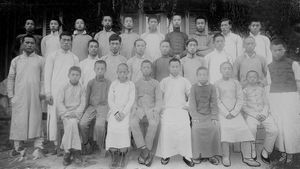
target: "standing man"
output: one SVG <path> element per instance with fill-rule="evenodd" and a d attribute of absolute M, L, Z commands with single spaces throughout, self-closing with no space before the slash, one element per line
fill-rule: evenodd
<path fill-rule="evenodd" d="M 149 31 L 141 35 L 141 38 L 145 40 L 147 45 L 147 48 L 145 53 L 152 58 L 151 61 L 153 61 L 160 57 L 161 56 L 160 49 L 160 42 L 164 39 L 164 35 L 159 32 L 157 28 L 159 23 L 159 20 L 157 16 L 153 15 L 152 15 L 148 17 Z"/>
<path fill-rule="evenodd" d="M 50 34 L 49 34 L 42 39 L 41 44 L 41 50 L 42 56 L 46 58 L 48 55 L 60 49 L 59 35 L 59 31 L 61 24 L 60 20 L 58 19 L 51 19 L 49 25 L 50 30 Z"/>
<path fill-rule="evenodd" d="M 34 36 L 30 35 L 25 35 L 22 40 L 22 46 L 24 47 L 23 54 L 16 57 L 12 60 L 9 72 L 7 85 L 8 95 L 12 108 L 11 122 L 10 139 L 14 141 L 14 148 L 11 153 L 12 156 L 19 155 L 22 149 L 20 145 L 21 141 L 25 141 L 30 139 L 34 139 L 34 144 L 35 150 L 33 154 L 35 159 L 39 158 L 42 148 L 43 150 L 42 126 L 41 128 L 42 116 L 41 103 L 40 99 L 43 94 L 43 69 L 44 65 L 43 58 L 35 53 L 35 44 L 36 42 Z M 25 150 L 23 149 L 22 155 L 25 155 Z"/>
<path fill-rule="evenodd" d="M 233 63 L 237 57 L 241 55 L 243 50 L 243 44 L 242 40 L 240 36 L 231 32 L 232 25 L 232 21 L 230 19 L 226 18 L 225 18 L 221 20 L 221 29 L 222 33 L 225 38 L 225 42 L 224 51 L 229 55 L 231 59 L 231 63 Z"/>
<path fill-rule="evenodd" d="M 97 33 L 93 38 L 99 42 L 99 57 L 101 57 L 109 54 L 110 52 L 109 42 L 109 38 L 112 34 L 116 34 L 112 31 L 112 17 L 108 15 L 104 15 L 102 21 L 103 30 Z"/>
<path fill-rule="evenodd" d="M 78 56 L 80 62 L 81 61 L 88 57 L 88 43 L 92 38 L 91 36 L 87 34 L 86 30 L 86 26 L 84 20 L 80 18 L 75 21 L 75 30 L 73 34 L 72 52 L 77 56 Z"/>
<path fill-rule="evenodd" d="M 124 21 L 123 25 L 125 29 L 124 32 L 120 36 L 122 39 L 122 47 L 120 53 L 121 55 L 127 57 L 125 58 L 130 59 L 135 54 L 134 51 L 134 45 L 133 45 L 135 41 L 139 38 L 139 35 L 132 30 L 133 28 L 133 18 L 129 16 L 125 16 L 127 17 L 124 17 Z"/>
<path fill-rule="evenodd" d="M 208 33 L 206 30 L 206 25 L 208 24 L 207 19 L 205 16 L 198 16 L 195 20 L 196 28 L 196 32 L 190 35 L 190 39 L 192 38 L 197 40 L 198 44 L 198 48 L 197 55 L 204 57 L 204 56 L 213 51 L 213 42 L 212 38 Z"/>
<path fill-rule="evenodd" d="M 185 49 L 185 43 L 188 39 L 188 37 L 186 33 L 182 32 L 180 32 L 180 28 L 182 19 L 181 15 L 177 14 L 175 14 L 172 18 L 173 30 L 174 31 L 167 34 L 166 33 L 165 39 L 169 41 L 170 41 L 171 48 L 173 49 L 173 54 L 178 58 L 182 58 L 183 56 L 183 52 Z"/>
<path fill-rule="evenodd" d="M 57 105 L 58 93 L 59 89 L 67 83 L 69 79 L 68 74 L 70 67 L 79 65 L 79 61 L 78 57 L 71 52 L 72 36 L 69 32 L 62 32 L 60 35 L 60 40 L 61 48 L 46 58 L 45 69 L 45 87 L 46 101 L 48 102 L 47 131 L 49 141 L 54 141 L 54 145 L 58 145 L 57 134 L 57 118 L 58 120 L 57 113 L 58 115 L 57 109 Z"/>

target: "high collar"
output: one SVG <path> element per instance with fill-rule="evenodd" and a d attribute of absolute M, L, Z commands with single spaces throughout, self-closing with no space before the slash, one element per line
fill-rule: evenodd
<path fill-rule="evenodd" d="M 54 36 L 59 36 L 59 35 L 58 31 L 52 32 L 52 30 L 50 34 Z"/>
<path fill-rule="evenodd" d="M 180 32 L 180 27 L 177 28 L 173 27 L 173 31 L 176 32 Z"/>
<path fill-rule="evenodd" d="M 226 37 L 231 35 L 233 33 L 230 31 L 225 35 L 222 31 L 222 35 Z"/>
<path fill-rule="evenodd" d="M 80 35 L 79 31 L 77 30 L 76 29 L 73 33 L 73 35 Z M 82 35 L 86 35 L 87 33 L 85 29 L 81 34 Z"/>
<path fill-rule="evenodd" d="M 254 58 L 256 55 L 255 51 L 251 56 L 246 52 L 245 53 L 245 57 L 248 58 Z"/>
<path fill-rule="evenodd" d="M 201 32 L 197 31 L 194 33 L 199 36 L 207 36 L 208 34 L 207 35 L 206 31 Z"/>
<path fill-rule="evenodd" d="M 29 55 L 28 56 L 24 50 L 23 52 L 23 56 L 27 57 L 31 57 L 35 55 L 35 52 L 33 52 Z"/>
<path fill-rule="evenodd" d="M 110 50 L 110 55 L 113 56 L 119 56 L 120 54 L 120 52 L 119 52 L 115 54 L 113 54 Z"/>
<path fill-rule="evenodd" d="M 214 52 L 220 54 L 224 52 L 224 49 L 220 51 L 216 49 L 214 49 Z"/>
<path fill-rule="evenodd" d="M 96 76 L 95 79 L 97 82 L 104 82 L 105 80 L 104 76 L 100 77 Z"/>
<path fill-rule="evenodd" d="M 59 51 L 64 54 L 68 54 L 70 50 L 66 51 L 62 49 L 59 50 Z"/>
<path fill-rule="evenodd" d="M 209 82 L 204 83 L 206 84 L 202 84 L 199 82 L 197 82 L 197 85 L 200 86 L 205 86 L 209 85 Z"/>
<path fill-rule="evenodd" d="M 178 76 L 174 76 L 171 74 L 168 76 L 172 79 L 178 79 L 180 76 L 180 74 L 176 75 Z"/>
<path fill-rule="evenodd" d="M 95 57 L 94 57 L 90 55 L 88 55 L 88 59 L 95 60 L 99 60 L 100 59 L 97 54 Z"/>
<path fill-rule="evenodd" d="M 260 35 L 260 33 L 259 31 L 257 35 L 255 35 L 250 32 L 250 36 L 255 37 Z"/>

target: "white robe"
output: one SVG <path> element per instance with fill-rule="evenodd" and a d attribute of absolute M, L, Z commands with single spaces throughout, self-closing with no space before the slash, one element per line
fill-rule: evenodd
<path fill-rule="evenodd" d="M 141 38 L 146 41 L 146 50 L 145 54 L 153 59 L 151 60 L 153 61 L 157 59 L 161 56 L 160 47 L 160 42 L 165 39 L 164 35 L 158 32 L 153 33 L 149 33 L 149 32 L 141 35 Z"/>
<path fill-rule="evenodd" d="M 94 66 L 95 62 L 100 59 L 98 56 L 94 57 L 94 58 L 89 55 L 88 57 L 80 62 L 79 65 L 81 69 L 81 77 L 80 81 L 81 83 L 84 87 L 86 89 L 88 82 L 94 78 L 95 78 L 96 74 L 95 75 Z"/>
<path fill-rule="evenodd" d="M 52 31 L 51 33 L 43 38 L 41 42 L 41 50 L 43 57 L 47 57 L 50 53 L 51 54 L 60 49 L 59 33 L 57 32 L 53 33 Z"/>
<path fill-rule="evenodd" d="M 164 107 L 161 119 L 161 129 L 159 137 L 157 150 L 156 155 L 160 157 L 165 158 L 173 156 L 179 154 L 187 158 L 192 158 L 191 133 L 190 121 L 188 112 L 182 108 L 187 105 L 186 99 L 189 94 L 191 86 L 190 82 L 186 79 L 179 75 L 180 76 L 175 77 L 171 76 L 164 78 L 160 83 L 162 91 L 164 94 L 163 100 L 164 102 Z"/>
<path fill-rule="evenodd" d="M 51 141 L 56 141 L 57 137 L 57 106 L 56 104 L 57 100 L 58 92 L 62 86 L 66 84 L 69 81 L 68 74 L 70 67 L 79 65 L 79 61 L 78 57 L 71 52 L 70 51 L 66 52 L 61 49 L 47 57 L 45 65 L 45 90 L 46 96 L 52 96 L 53 98 L 53 105 L 48 105 L 47 128 L 48 139 Z"/>
<path fill-rule="evenodd" d="M 114 80 L 116 81 L 113 81 L 110 87 L 108 95 L 108 102 L 110 109 L 108 115 L 108 122 L 106 142 L 106 149 L 109 150 L 109 148 L 119 148 L 117 149 L 130 147 L 130 134 L 131 136 L 130 128 L 129 119 L 131 111 L 135 98 L 135 87 L 133 82 L 129 81 L 122 83 L 118 80 Z M 124 113 L 125 114 L 125 118 L 121 121 L 117 121 L 114 116 L 117 111 Z"/>
<path fill-rule="evenodd" d="M 238 56 L 242 55 L 243 49 L 243 43 L 242 38 L 238 35 L 231 32 L 230 32 L 226 35 L 224 35 L 225 39 L 225 43 L 224 50 L 229 56 L 231 60 L 231 61 L 233 64 L 235 60 Z"/>
<path fill-rule="evenodd" d="M 250 36 L 254 38 L 256 43 L 255 51 L 257 55 L 263 56 L 266 60 L 268 65 L 269 64 L 272 62 L 272 54 L 270 48 L 270 42 L 269 38 L 265 36 L 260 34 L 260 32 L 258 35 L 254 35 L 251 33 L 250 32 Z"/>
<path fill-rule="evenodd" d="M 134 83 L 136 82 L 143 77 L 143 75 L 141 71 L 141 63 L 145 60 L 150 60 L 151 62 L 151 58 L 144 56 L 141 57 L 135 56 L 131 58 L 127 61 L 127 65 L 129 66 L 129 75 L 130 81 L 131 79 Z"/>

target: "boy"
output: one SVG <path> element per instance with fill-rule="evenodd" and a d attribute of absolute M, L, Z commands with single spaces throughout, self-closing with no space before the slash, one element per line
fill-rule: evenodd
<path fill-rule="evenodd" d="M 182 19 L 181 15 L 177 14 L 174 14 L 172 18 L 173 32 L 166 34 L 165 39 L 166 40 L 170 41 L 170 44 L 173 51 L 173 55 L 177 56 L 177 58 L 181 58 L 183 57 L 182 54 L 185 49 L 186 46 L 185 46 L 187 39 L 188 41 L 188 37 L 185 32 L 180 32 L 180 28 Z"/>
<path fill-rule="evenodd" d="M 214 156 L 220 156 L 222 153 L 220 139 L 220 135 L 218 121 L 218 110 L 216 90 L 214 86 L 208 82 L 208 69 L 205 67 L 199 67 L 196 72 L 198 82 L 192 86 L 189 101 L 190 112 L 192 124 L 192 140 L 193 162 L 199 164 L 203 159 L 207 158 L 210 163 L 214 165 L 219 165 L 219 160 Z"/>
<path fill-rule="evenodd" d="M 230 62 L 225 62 L 220 65 L 220 71 L 222 74 L 222 79 L 216 82 L 215 86 L 217 90 L 217 98 L 219 110 L 219 114 L 221 137 L 221 143 L 223 154 L 222 162 L 225 167 L 231 166 L 230 153 L 229 147 L 230 143 L 241 142 L 242 161 L 249 166 L 254 167 L 259 167 L 260 163 L 255 160 L 251 155 L 251 145 L 250 141 L 254 141 L 254 138 L 245 121 L 241 113 L 240 112 L 243 105 L 243 94 L 241 86 L 237 80 L 232 79 L 232 66 Z"/>
<path fill-rule="evenodd" d="M 233 65 L 234 69 L 234 77 L 239 80 L 243 88 L 246 85 L 247 81 L 246 76 L 247 72 L 251 70 L 255 70 L 258 73 L 259 77 L 258 77 L 261 84 L 265 86 L 267 85 L 266 81 L 267 71 L 267 66 L 265 58 L 257 54 L 254 50 L 256 45 L 255 40 L 253 37 L 249 36 L 244 39 L 244 41 L 243 45 L 245 49 L 245 50 L 244 54 L 238 57 L 235 61 Z"/>
<path fill-rule="evenodd" d="M 144 39 L 147 45 L 146 54 L 147 56 L 151 57 L 151 60 L 155 60 L 161 56 L 160 49 L 159 50 L 160 46 L 159 47 L 160 42 L 164 39 L 164 35 L 159 32 L 158 29 L 159 19 L 156 15 L 152 15 L 148 17 L 148 19 L 149 31 L 141 35 L 141 38 Z"/>
<path fill-rule="evenodd" d="M 174 58 L 169 61 L 170 76 L 163 79 L 160 83 L 161 89 L 163 93 L 163 102 L 164 102 L 162 115 L 161 120 L 161 130 L 159 136 L 158 145 L 156 155 L 161 157 L 161 163 L 164 165 L 168 164 L 170 157 L 179 154 L 183 156 L 183 161 L 190 167 L 195 166 L 192 160 L 191 133 L 190 122 L 187 105 L 186 99 L 189 95 L 191 85 L 189 81 L 180 75 L 181 69 L 181 65 L 180 60 Z"/>
<path fill-rule="evenodd" d="M 130 126 L 129 121 L 132 107 L 134 103 L 135 97 L 135 88 L 134 83 L 128 80 L 128 66 L 124 63 L 120 63 L 117 68 L 117 72 L 118 78 L 114 81 L 112 83 L 109 89 L 108 98 L 108 102 L 110 110 L 109 109 L 108 120 L 107 134 L 106 141 L 106 150 L 110 150 L 112 160 L 111 161 L 111 168 L 125 168 L 128 150 L 130 146 Z"/>
<path fill-rule="evenodd" d="M 86 29 L 86 26 L 84 20 L 81 18 L 77 18 L 75 22 L 75 30 L 73 33 L 72 50 L 73 53 L 77 56 L 78 56 L 80 62 L 81 61 L 88 57 L 88 42 L 93 38 L 89 35 L 88 35 L 85 29 Z"/>
<path fill-rule="evenodd" d="M 122 47 L 120 53 L 121 55 L 127 57 L 125 58 L 129 59 L 134 56 L 134 45 L 133 45 L 135 41 L 136 40 L 140 37 L 139 36 L 137 33 L 133 32 L 133 18 L 130 16 L 125 16 L 124 19 L 124 24 L 123 22 L 124 30 L 124 34 L 123 32 L 120 36 L 122 39 Z"/>
<path fill-rule="evenodd" d="M 80 154 L 81 148 L 81 143 L 78 126 L 78 123 L 81 117 L 85 107 L 85 91 L 83 87 L 79 82 L 81 72 L 80 68 L 76 66 L 72 66 L 69 70 L 68 76 L 69 78 L 69 83 L 65 84 L 60 90 L 58 94 L 57 104 L 58 114 L 61 119 L 62 119 L 64 127 L 64 134 L 62 138 L 61 147 L 64 151 L 63 165 L 65 166 L 70 165 L 71 161 L 71 155 L 73 155 L 74 162 L 79 165 L 82 161 Z"/>
<path fill-rule="evenodd" d="M 162 79 L 168 76 L 169 76 L 169 67 L 168 69 L 169 62 L 172 57 L 170 54 L 170 42 L 165 40 L 164 40 L 160 42 L 160 45 L 161 57 L 155 60 L 153 64 L 153 73 L 154 79 L 155 79 L 160 82 Z"/>
<path fill-rule="evenodd" d="M 60 30 L 61 23 L 59 19 L 51 19 L 50 24 L 49 22 L 50 34 L 44 37 L 43 38 L 41 42 L 41 52 L 43 57 L 45 58 L 50 54 L 60 49 L 59 32 L 59 28 Z"/>
<path fill-rule="evenodd" d="M 296 80 L 300 78 L 299 71 L 300 68 L 298 63 L 287 58 L 286 49 L 286 44 L 281 40 L 276 39 L 272 41 L 271 49 L 273 57 L 273 61 L 268 65 L 270 76 L 270 88 L 269 97 L 270 109 L 273 116 L 278 126 L 279 133 L 276 141 L 275 146 L 282 154 L 280 161 L 290 164 L 293 158 L 293 154 L 300 153 L 300 129 L 300 118 L 299 113 L 300 109 L 299 96 Z"/>
<path fill-rule="evenodd" d="M 225 40 L 224 36 L 222 34 L 218 33 L 214 35 L 213 40 L 214 45 L 215 49 L 214 51 L 205 56 L 206 61 L 207 61 L 209 72 L 209 81 L 212 85 L 213 84 L 220 79 L 221 79 L 222 76 L 219 70 L 220 66 L 223 62 L 229 61 L 231 60 L 224 50 Z"/>
<path fill-rule="evenodd" d="M 103 30 L 97 33 L 94 37 L 94 39 L 98 41 L 99 45 L 99 56 L 101 59 L 101 57 L 109 54 L 110 52 L 110 46 L 109 37 L 114 34 L 115 34 L 112 30 L 112 17 L 108 15 L 104 15 L 102 19 L 101 25 L 102 23 Z"/>
<path fill-rule="evenodd" d="M 89 130 L 92 121 L 96 118 L 94 129 L 94 140 L 98 143 L 99 149 L 103 148 L 104 139 L 105 135 L 105 124 L 108 111 L 108 105 L 107 101 L 108 95 L 108 90 L 111 82 L 104 77 L 106 70 L 106 62 L 102 60 L 99 60 L 94 63 L 94 71 L 96 75 L 94 79 L 90 80 L 87 86 L 86 91 L 86 103 L 87 103 L 85 111 L 79 123 L 79 125 L 81 132 L 83 148 L 83 154 L 87 154 L 91 152 L 91 144 L 88 139 L 89 139 Z"/>
<path fill-rule="evenodd" d="M 246 113 L 245 118 L 249 128 L 256 140 L 257 127 L 260 123 L 263 125 L 266 131 L 266 136 L 262 152 L 261 153 L 261 157 L 262 161 L 266 163 L 270 163 L 269 153 L 272 153 L 275 142 L 278 134 L 278 130 L 274 120 L 269 111 L 269 105 L 265 89 L 259 85 L 259 73 L 253 70 L 247 71 L 246 78 L 247 82 L 245 88 L 243 89 L 244 97 L 244 102 L 243 111 Z M 252 153 L 252 157 L 256 160 L 256 152 L 255 141 L 251 145 Z"/>
<path fill-rule="evenodd" d="M 196 71 L 199 67 L 206 67 L 206 60 L 202 57 L 198 56 L 196 53 L 198 44 L 196 40 L 194 39 L 189 39 L 186 43 L 187 55 L 181 59 L 183 77 L 187 78 L 190 82 L 192 84 L 196 83 L 197 82 Z"/>
<path fill-rule="evenodd" d="M 147 58 L 148 60 L 151 58 L 149 58 L 144 55 L 146 47 L 146 42 L 142 39 L 137 39 L 134 43 L 134 45 L 136 53 L 134 57 L 130 58 L 127 62 L 127 64 L 129 68 L 129 79 L 135 83 L 136 82 L 143 76 L 140 68 L 141 66 L 142 61 L 146 60 Z"/>
<path fill-rule="evenodd" d="M 236 34 L 231 31 L 232 26 L 232 22 L 230 19 L 226 18 L 225 18 L 221 20 L 221 24 L 220 25 L 222 33 L 225 39 L 225 42 L 224 51 L 229 55 L 231 59 L 231 63 L 233 63 L 237 57 L 238 57 L 242 54 L 243 48 L 243 44 L 242 40 L 240 36 Z"/>
<path fill-rule="evenodd" d="M 94 69 L 95 62 L 101 58 L 98 57 L 99 43 L 95 40 L 93 39 L 88 42 L 88 57 L 80 62 L 79 64 L 82 71 L 81 80 L 80 80 L 82 84 L 86 89 L 88 82 L 94 78 L 95 78 L 95 74 L 96 76 Z"/>
<path fill-rule="evenodd" d="M 107 63 L 107 67 L 105 77 L 112 82 L 113 81 L 117 79 L 117 73 L 116 75 L 118 65 L 121 63 L 126 63 L 127 61 L 127 59 L 123 56 L 119 54 L 119 53 L 121 46 L 121 38 L 119 35 L 115 34 L 114 34 L 109 37 L 109 44 L 110 54 L 106 55 L 99 59 L 106 61 L 105 62 Z"/>
<path fill-rule="evenodd" d="M 272 61 L 272 54 L 270 48 L 270 42 L 269 38 L 263 35 L 262 36 L 260 32 L 261 26 L 261 21 L 257 19 L 252 19 L 249 25 L 250 35 L 251 36 L 255 39 L 256 45 L 255 50 L 256 54 L 257 54 L 265 58 L 266 60 L 267 65 L 271 63 Z"/>
<path fill-rule="evenodd" d="M 154 140 L 160 119 L 160 113 L 162 102 L 162 96 L 159 84 L 159 82 L 151 78 L 152 68 L 152 63 L 148 60 L 144 60 L 141 64 L 140 68 L 143 75 L 144 76 L 135 83 L 136 91 L 136 99 L 133 108 L 130 120 L 132 134 L 136 144 L 137 148 L 141 149 L 141 153 L 138 159 L 138 162 L 147 166 L 151 166 L 152 160 L 154 155 L 152 151 L 153 145 Z M 147 120 L 148 124 L 148 129 L 147 127 L 145 138 L 143 135 L 140 125 L 140 121 L 145 121 L 143 120 Z"/>

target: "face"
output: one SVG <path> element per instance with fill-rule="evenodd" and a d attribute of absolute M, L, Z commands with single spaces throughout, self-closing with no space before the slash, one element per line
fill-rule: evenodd
<path fill-rule="evenodd" d="M 147 76 L 147 77 L 151 75 L 152 71 L 152 65 L 149 63 L 143 63 L 141 66 L 141 71 L 143 74 L 143 76 Z"/>
<path fill-rule="evenodd" d="M 248 83 L 252 84 L 256 84 L 258 81 L 258 77 L 256 72 L 250 72 L 247 74 L 247 78 L 246 78 L 248 82 Z"/>
<path fill-rule="evenodd" d="M 99 47 L 97 43 L 95 42 L 90 42 L 88 47 L 88 51 L 89 55 L 94 56 L 96 56 L 98 52 Z"/>
<path fill-rule="evenodd" d="M 104 76 L 105 72 L 106 72 L 106 68 L 105 65 L 100 63 L 96 63 L 94 66 L 94 71 L 97 76 Z"/>
<path fill-rule="evenodd" d="M 156 31 L 157 29 L 158 23 L 157 19 L 151 18 L 153 19 L 150 19 L 148 23 L 149 25 L 149 30 Z"/>
<path fill-rule="evenodd" d="M 35 26 L 35 25 L 34 21 L 29 19 L 30 20 L 26 20 L 25 26 L 24 26 L 26 31 L 30 32 L 34 30 Z"/>
<path fill-rule="evenodd" d="M 261 23 L 259 22 L 251 22 L 250 27 L 249 25 L 249 29 L 251 33 L 256 35 L 257 34 L 260 32 L 261 27 Z"/>
<path fill-rule="evenodd" d="M 132 29 L 133 27 L 133 19 L 130 17 L 126 17 L 124 20 L 124 27 L 127 29 Z"/>
<path fill-rule="evenodd" d="M 252 51 L 250 52 L 254 51 L 256 44 L 254 39 L 252 38 L 246 38 L 244 41 L 244 47 L 246 51 Z"/>
<path fill-rule="evenodd" d="M 231 30 L 231 24 L 230 26 L 229 21 L 225 21 L 221 22 L 221 31 L 226 34 Z"/>
<path fill-rule="evenodd" d="M 105 28 L 107 26 L 111 27 L 112 25 L 112 18 L 109 16 L 104 16 L 102 22 L 102 24 Z"/>
<path fill-rule="evenodd" d="M 110 49 L 113 54 L 117 54 L 119 52 L 121 45 L 120 41 L 118 40 L 114 40 L 109 43 L 110 45 Z"/>
<path fill-rule="evenodd" d="M 205 29 L 206 23 L 204 19 L 197 19 L 196 22 L 196 27 L 197 31 L 201 32 L 205 31 Z"/>
<path fill-rule="evenodd" d="M 163 42 L 160 46 L 160 50 L 162 55 L 168 55 L 170 50 L 170 44 L 167 42 Z"/>
<path fill-rule="evenodd" d="M 181 65 L 180 63 L 176 61 L 177 62 L 174 61 L 169 64 L 169 68 L 170 74 L 173 74 L 171 75 L 176 76 L 180 73 Z"/>
<path fill-rule="evenodd" d="M 284 57 L 286 50 L 282 44 L 278 44 L 280 45 L 271 45 L 271 49 L 272 55 L 274 60 L 279 60 Z"/>
<path fill-rule="evenodd" d="M 81 31 L 83 31 L 85 28 L 85 24 L 83 20 L 81 19 L 77 19 L 75 22 L 75 29 Z"/>
<path fill-rule="evenodd" d="M 128 67 L 124 65 L 120 65 L 120 67 L 119 65 L 117 71 L 118 79 L 122 82 L 123 82 L 127 80 L 127 77 L 129 72 L 128 71 Z"/>
<path fill-rule="evenodd" d="M 62 49 L 65 50 L 70 50 L 71 48 L 72 41 L 72 37 L 70 36 L 62 36 L 60 40 L 60 44 Z"/>
<path fill-rule="evenodd" d="M 174 17 L 173 15 L 172 24 L 173 22 L 173 27 L 178 28 L 181 26 L 181 16 L 177 15 L 175 15 Z"/>
<path fill-rule="evenodd" d="M 208 79 L 208 71 L 204 69 L 200 70 L 197 72 L 197 80 L 202 84 L 203 84 L 207 83 Z"/>
<path fill-rule="evenodd" d="M 70 72 L 68 76 L 70 80 L 71 83 L 73 84 L 77 84 L 78 83 L 81 76 L 81 75 L 78 71 L 74 71 L 74 70 Z"/>
<path fill-rule="evenodd" d="M 58 31 L 59 27 L 59 25 L 58 21 L 54 20 L 51 20 L 49 26 L 51 31 L 53 32 Z"/>
<path fill-rule="evenodd" d="M 230 78 L 232 75 L 233 68 L 232 67 L 229 63 L 225 63 L 224 65 L 223 63 L 220 69 L 220 71 L 223 77 L 228 78 Z"/>
<path fill-rule="evenodd" d="M 195 54 L 197 50 L 197 48 L 198 46 L 196 42 L 192 41 L 188 43 L 187 48 L 188 53 L 193 54 Z"/>
<path fill-rule="evenodd" d="M 225 45 L 225 41 L 224 37 L 220 36 L 219 36 L 215 38 L 214 44 L 216 49 L 219 50 L 223 50 L 223 49 Z"/>
<path fill-rule="evenodd" d="M 146 45 L 144 41 L 137 41 L 135 47 L 136 49 L 136 53 L 141 55 L 145 55 L 144 54 L 146 48 Z"/>
<path fill-rule="evenodd" d="M 24 39 L 23 46 L 24 44 L 24 51 L 30 53 L 34 52 L 35 48 L 35 40 L 33 38 L 27 37 Z"/>

